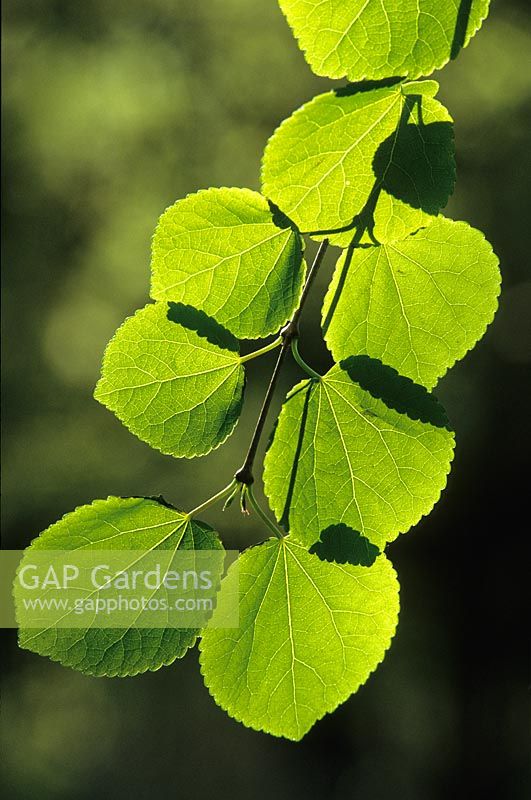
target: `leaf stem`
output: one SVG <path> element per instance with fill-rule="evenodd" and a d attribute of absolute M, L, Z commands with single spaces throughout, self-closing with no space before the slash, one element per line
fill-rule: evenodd
<path fill-rule="evenodd" d="M 299 365 L 311 378 L 320 380 L 322 376 L 311 368 L 304 360 L 300 354 L 298 347 L 298 339 L 294 338 L 291 343 L 292 354 L 295 360 Z"/>
<path fill-rule="evenodd" d="M 237 482 L 235 478 L 227 486 L 188 513 L 187 516 L 190 518 L 222 500 L 237 489 Z"/>
<path fill-rule="evenodd" d="M 260 349 L 254 351 L 244 356 L 240 356 L 240 363 L 244 363 L 267 353 L 281 345 L 283 340 L 280 334 L 274 341 Z"/>
<path fill-rule="evenodd" d="M 244 490 L 249 499 L 250 505 L 262 521 L 277 538 L 283 539 L 285 535 L 284 533 L 269 517 L 262 508 L 255 497 L 252 487 L 249 485 L 244 487 Z"/>
<path fill-rule="evenodd" d="M 298 325 L 301 313 L 316 275 L 326 252 L 328 245 L 328 239 L 324 239 L 319 248 L 309 271 L 301 296 L 299 304 L 290 321 L 281 331 L 282 344 L 260 412 L 243 466 L 235 474 L 235 479 L 249 487 L 254 481 L 253 470 L 254 462 L 268 413 L 283 363 L 293 341 L 298 335 Z"/>

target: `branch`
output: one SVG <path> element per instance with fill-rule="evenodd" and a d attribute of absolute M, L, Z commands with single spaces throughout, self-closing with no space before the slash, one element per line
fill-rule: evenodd
<path fill-rule="evenodd" d="M 301 314 L 316 276 L 328 247 L 328 239 L 324 239 L 319 248 L 308 274 L 301 296 L 299 304 L 291 319 L 281 331 L 282 343 L 281 347 L 260 412 L 257 422 L 245 460 L 242 466 L 235 474 L 235 479 L 242 484 L 249 486 L 254 482 L 253 470 L 254 462 L 271 403 L 283 363 L 293 340 L 298 336 L 298 325 Z"/>

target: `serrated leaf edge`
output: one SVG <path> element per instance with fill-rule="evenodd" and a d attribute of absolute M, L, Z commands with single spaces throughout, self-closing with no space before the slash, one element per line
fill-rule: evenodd
<path fill-rule="evenodd" d="M 375 245 L 364 245 L 364 247 L 383 247 L 392 246 L 398 242 L 404 242 L 430 227 L 437 221 L 443 219 L 451 222 L 458 226 L 462 226 L 478 234 L 488 247 L 487 257 L 493 256 L 496 260 L 498 282 L 497 283 L 497 291 L 493 298 L 492 312 L 486 318 L 483 327 L 479 329 L 478 335 L 461 351 L 461 355 L 456 356 L 437 377 L 434 382 L 419 384 L 431 391 L 438 385 L 440 381 L 455 365 L 466 357 L 468 353 L 472 351 L 485 335 L 489 327 L 492 323 L 498 310 L 502 284 L 502 278 L 499 266 L 499 260 L 492 245 L 481 230 L 474 227 L 464 220 L 454 220 L 439 213 L 430 225 L 422 227 L 402 239 Z M 332 279 L 328 285 L 321 309 L 321 329 L 324 321 L 324 309 L 332 294 Z M 327 348 L 333 359 L 338 360 L 328 340 L 327 332 L 323 332 L 323 338 Z M 342 254 L 348 249 L 342 247 Z M 337 269 L 337 261 L 334 270 L 334 276 Z"/>
<path fill-rule="evenodd" d="M 441 476 L 441 482 L 433 501 L 431 501 L 423 507 L 419 515 L 409 526 L 399 529 L 390 537 L 385 533 L 385 542 L 383 546 L 372 541 L 368 535 L 362 532 L 374 544 L 384 553 L 386 545 L 396 540 L 400 535 L 408 532 L 419 524 L 422 519 L 430 514 L 439 501 L 447 485 L 455 454 L 456 443 L 455 432 L 448 429 L 451 434 L 449 453 L 446 471 Z M 264 460 L 263 480 L 264 486 L 264 491 L 269 506 L 277 522 L 282 523 L 277 509 L 267 490 L 268 481 L 267 477 L 272 460 L 271 449 L 277 426 L 280 422 L 288 400 L 299 390 L 317 380 L 311 378 L 302 381 L 294 386 L 287 394 L 275 424 L 274 431 L 268 444 Z M 308 548 L 314 544 L 303 541 L 298 533 L 290 526 L 290 536 L 304 547 Z M 356 386 L 360 385 L 352 381 Z M 363 391 L 368 391 L 361 387 Z M 341 520 L 336 523 L 340 524 Z"/>
<path fill-rule="evenodd" d="M 324 711 L 316 718 L 309 727 L 305 729 L 296 737 L 291 737 L 271 731 L 266 725 L 250 725 L 243 720 L 242 715 L 229 708 L 229 704 L 221 702 L 216 698 L 207 682 L 204 670 L 203 651 L 201 643 L 202 637 L 199 642 L 199 658 L 200 672 L 203 678 L 204 684 L 215 703 L 233 719 L 243 725 L 248 729 L 274 736 L 278 738 L 296 742 L 301 741 L 308 732 L 321 720 L 327 715 L 334 713 L 337 708 L 349 700 L 369 679 L 381 664 L 390 648 L 397 631 L 400 609 L 400 585 L 397 572 L 393 564 L 385 554 L 381 553 L 377 558 L 385 558 L 390 567 L 390 576 L 397 589 L 397 601 L 396 618 L 388 644 L 383 653 L 381 658 L 368 673 L 366 679 L 355 687 L 348 695 L 341 699 L 331 708 Z M 247 552 L 271 541 L 278 542 L 273 536 L 248 548 L 242 552 Z M 296 546 L 307 551 L 306 546 L 293 537 Z M 279 546 L 287 547 L 284 539 L 279 541 Z M 228 572 L 236 567 L 233 563 Z"/>
<path fill-rule="evenodd" d="M 300 38 L 295 32 L 288 19 L 287 12 L 285 12 L 281 1 L 279 0 L 280 9 L 293 36 L 309 68 L 316 76 L 333 80 L 345 79 L 351 82 L 358 82 L 390 79 L 396 77 L 401 79 L 414 81 L 424 77 L 428 77 L 445 66 L 457 57 L 461 51 L 466 48 L 482 26 L 490 11 L 490 0 L 487 4 L 484 12 L 478 20 L 477 25 L 472 29 L 468 30 L 468 24 L 465 38 L 456 56 L 449 55 L 426 72 L 421 71 L 415 71 L 395 76 L 376 71 L 372 73 L 367 72 L 363 74 L 350 77 L 345 68 L 324 72 L 319 70 L 312 65 L 308 52 L 309 48 L 302 45 Z"/>
<path fill-rule="evenodd" d="M 236 368 L 241 367 L 243 380 L 241 381 L 240 403 L 240 412 L 234 420 L 223 439 L 210 448 L 191 454 L 176 455 L 176 454 L 151 444 L 138 436 L 132 429 L 128 423 L 118 417 L 115 411 L 106 404 L 98 395 L 98 389 L 103 379 L 103 372 L 106 366 L 109 348 L 116 338 L 121 330 L 129 321 L 143 312 L 147 308 L 166 303 L 166 301 L 154 301 L 151 303 L 147 303 L 143 308 L 139 309 L 124 319 L 107 344 L 104 353 L 100 372 L 100 376 L 95 386 L 93 394 L 94 399 L 113 414 L 113 415 L 135 438 L 151 449 L 173 458 L 183 458 L 190 460 L 207 455 L 222 446 L 233 433 L 239 421 L 244 400 L 247 381 L 247 376 L 244 366 L 240 363 L 236 363 Z M 239 355 L 239 346 L 237 351 L 233 351 Z M 238 341 L 235 336 L 236 343 Z M 237 386 L 240 385 L 239 380 Z"/>
<path fill-rule="evenodd" d="M 202 631 L 197 628 L 197 632 L 189 645 L 172 657 L 161 660 L 146 669 L 140 669 L 125 672 L 118 670 L 106 671 L 105 673 L 64 664 L 59 657 L 48 654 L 43 656 L 67 669 L 92 677 L 100 678 L 131 677 L 149 672 L 155 672 L 165 666 L 169 666 L 186 655 L 188 651 L 195 647 Z M 186 520 L 186 513 L 181 511 L 171 504 L 156 497 L 144 496 L 129 496 L 109 495 L 106 499 L 98 498 L 89 503 L 80 504 L 70 511 L 64 513 L 60 518 L 53 522 L 31 541 L 24 551 L 35 549 L 34 545 L 54 527 L 62 522 L 68 517 L 85 509 L 103 506 L 110 501 L 123 500 L 144 500 L 159 504 L 185 517 L 184 524 L 188 524 L 190 520 Z M 208 528 L 219 537 L 216 530 L 206 523 L 198 520 L 193 521 Z M 19 647 L 33 653 L 35 651 L 29 650 L 19 643 Z M 17 630 L 17 641 L 19 636 Z"/>

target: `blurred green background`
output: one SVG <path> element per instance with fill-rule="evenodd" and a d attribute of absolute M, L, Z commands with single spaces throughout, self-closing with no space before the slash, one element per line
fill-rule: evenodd
<path fill-rule="evenodd" d="M 89 679 L 17 648 L 14 631 L 4 632 L 2 725 L 4 774 L 10 798 L 223 798 L 335 798 L 436 800 L 449 797 L 524 797 L 526 733 L 523 719 L 526 647 L 517 618 L 521 608 L 518 541 L 527 520 L 514 483 L 526 456 L 525 421 L 528 415 L 531 321 L 529 124 L 531 120 L 531 21 L 527 0 L 494 2 L 490 19 L 462 56 L 439 74 L 442 99 L 455 117 L 459 183 L 447 213 L 483 229 L 500 256 L 505 287 L 498 318 L 477 350 L 443 379 L 437 390 L 458 432 L 457 455 L 447 492 L 431 516 L 388 549 L 402 581 L 402 612 L 398 635 L 384 664 L 359 693 L 296 745 L 244 729 L 215 706 L 201 682 L 195 651 L 169 668 L 132 679 Z M 244 417 L 227 445 L 207 457 L 186 463 L 156 453 L 127 432 L 91 395 L 105 344 L 124 317 L 148 301 L 150 237 L 162 209 L 187 193 L 212 185 L 258 187 L 259 161 L 267 138 L 284 116 L 330 84 L 311 75 L 274 0 L 5 0 L 4 7 L 4 170 L 3 547 L 20 548 L 64 513 L 99 496 L 161 493 L 178 507 L 191 508 L 228 481 L 242 459 L 274 356 L 252 366 Z M 244 546 L 265 536 L 257 520 L 213 509 L 204 515 L 231 547 Z M 303 352 L 317 368 L 330 359 L 319 340 L 318 306 L 334 260 L 329 258 L 305 315 Z M 275 404 L 301 373 L 290 364 Z M 520 511 L 522 523 L 506 522 L 508 504 Z"/>

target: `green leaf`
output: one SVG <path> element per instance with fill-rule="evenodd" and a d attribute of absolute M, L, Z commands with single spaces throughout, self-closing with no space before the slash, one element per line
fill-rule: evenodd
<path fill-rule="evenodd" d="M 292 390 L 282 409 L 271 445 L 266 456 L 264 478 L 266 493 L 277 518 L 295 537 L 308 546 L 319 540 L 329 527 L 342 523 L 360 532 L 379 548 L 407 530 L 432 509 L 445 485 L 453 454 L 454 438 L 442 409 L 431 395 L 394 371 L 367 357 L 357 357 L 335 366 L 319 380 L 305 380 Z"/>
<path fill-rule="evenodd" d="M 326 340 L 336 362 L 353 354 L 367 354 L 395 368 L 402 374 L 429 388 L 481 338 L 495 314 L 500 285 L 498 260 L 481 233 L 462 222 L 455 222 L 441 217 L 429 227 L 402 241 L 376 247 L 348 250 L 340 257 L 323 306 L 323 328 Z"/>
<path fill-rule="evenodd" d="M 240 627 L 231 629 L 207 628 L 200 643 L 202 672 L 207 686 L 217 703 L 233 717 L 249 727 L 294 740 L 300 740 L 316 721 L 343 702 L 364 683 L 382 660 L 395 632 L 399 610 L 398 583 L 395 571 L 386 557 L 381 554 L 370 567 L 335 564 L 320 560 L 291 538 L 272 539 L 243 553 L 239 560 L 239 587 L 236 572 L 230 569 L 222 584 L 218 606 L 220 610 L 239 590 Z"/>
<path fill-rule="evenodd" d="M 240 338 L 262 337 L 279 330 L 290 317 L 298 304 L 305 272 L 300 235 L 281 214 L 273 212 L 268 203 L 260 194 L 246 189 L 212 188 L 189 196 L 167 209 L 160 219 L 153 239 L 152 256 L 152 297 L 158 300 L 179 301 L 203 310 Z"/>
<path fill-rule="evenodd" d="M 125 321 L 107 347 L 103 362 L 102 376 L 96 387 L 95 398 L 115 413 L 131 432 L 161 452 L 179 457 L 191 457 L 205 454 L 221 444 L 233 431 L 241 411 L 244 382 L 244 371 L 234 337 L 201 312 L 181 304 L 158 303 L 147 306 Z"/>
<path fill-rule="evenodd" d="M 335 245 L 347 246 L 351 240 L 386 242 L 397 240 L 430 223 L 446 204 L 455 183 L 455 169 L 452 120 L 445 108 L 431 96 L 439 89 L 435 81 L 426 81 L 374 89 L 349 87 L 320 95 L 305 105 L 281 124 L 268 143 L 264 154 L 262 174 L 263 192 L 305 232 L 321 238 L 326 234 Z"/>
<path fill-rule="evenodd" d="M 468 44 L 488 14 L 489 0 L 279 0 L 280 5 L 311 67 L 317 75 L 333 78 L 347 78 L 352 81 L 387 78 L 397 75 L 413 78 L 429 74 L 444 65 Z"/>
<path fill-rule="evenodd" d="M 173 551 L 194 550 L 223 550 L 222 546 L 215 531 L 205 524 L 191 519 L 179 511 L 153 499 L 109 497 L 78 508 L 65 516 L 42 533 L 25 552 L 24 559 L 30 559 L 35 550 L 141 550 L 152 551 L 156 549 Z M 20 646 L 84 673 L 97 676 L 126 676 L 157 669 L 182 657 L 195 642 L 199 633 L 197 629 L 153 628 L 61 628 L 19 630 Z"/>

